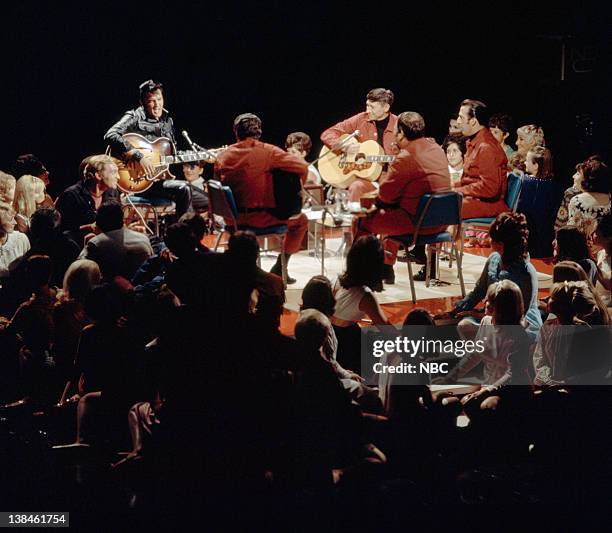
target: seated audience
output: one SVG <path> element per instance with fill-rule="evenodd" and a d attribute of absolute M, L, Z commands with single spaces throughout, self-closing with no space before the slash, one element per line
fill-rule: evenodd
<path fill-rule="evenodd" d="M 493 283 L 507 279 L 514 282 L 520 287 L 526 307 L 525 316 L 530 334 L 534 337 L 542 324 L 541 316 L 537 305 L 538 281 L 536 269 L 530 262 L 528 252 L 528 240 L 529 232 L 524 214 L 516 213 L 503 213 L 498 215 L 490 229 L 492 251 L 474 288 L 467 296 L 455 304 L 454 314 L 461 317 L 470 316 L 460 322 L 459 326 L 464 336 L 469 337 L 476 333 L 476 326 L 480 321 L 481 313 L 473 311 L 477 304 L 485 297 L 489 286 Z"/>
<path fill-rule="evenodd" d="M 611 275 L 612 271 L 611 260 L 612 255 L 611 251 L 612 247 L 612 213 L 606 213 L 599 221 L 594 236 L 594 249 L 596 253 L 597 279 L 597 291 L 602 297 L 609 308 L 611 299 L 612 284 Z"/>
<path fill-rule="evenodd" d="M 295 155 L 305 161 L 312 147 L 312 142 L 310 136 L 303 132 L 293 132 L 288 135 L 285 142 L 285 148 L 288 153 Z M 322 179 L 318 170 L 314 165 L 310 164 L 308 167 L 308 176 L 305 185 L 312 184 L 322 184 Z"/>
<path fill-rule="evenodd" d="M 552 253 L 552 242 L 554 238 L 553 227 L 563 192 L 560 184 L 554 179 L 551 152 L 540 145 L 531 149 L 527 154 L 525 163 L 526 173 L 523 177 L 522 186 L 517 211 L 526 215 L 529 231 L 529 253 L 532 258 L 550 257 Z"/>
<path fill-rule="evenodd" d="M 116 276 L 122 276 L 128 280 L 132 278 L 136 271 L 154 253 L 148 238 L 143 234 L 129 229 L 124 226 L 122 206 L 116 202 L 110 202 L 101 205 L 96 214 L 96 228 L 102 232 L 89 240 L 79 257 L 83 259 L 90 259 L 98 263 L 104 279 L 110 281 Z"/>
<path fill-rule="evenodd" d="M 208 198 L 205 181 L 203 175 L 205 162 L 200 161 L 193 162 L 185 163 L 182 166 L 184 176 L 191 190 L 192 206 L 199 211 L 206 211 L 208 208 Z"/>
<path fill-rule="evenodd" d="M 508 115 L 501 113 L 496 113 L 489 118 L 488 126 L 490 131 L 500 144 L 509 162 L 511 157 L 516 151 L 509 145 L 505 143 L 508 138 L 512 127 L 512 118 Z"/>
<path fill-rule="evenodd" d="M 25 233 L 29 232 L 31 217 L 38 207 L 42 207 L 45 200 L 45 186 L 43 180 L 31 175 L 23 175 L 17 180 L 14 200 L 13 205 L 16 212 L 16 219 L 18 231 Z"/>
<path fill-rule="evenodd" d="M 15 178 L 11 175 L 4 172 L 0 171 L 0 207 L 6 208 L 13 205 L 14 198 L 15 194 L 16 182 Z"/>
<path fill-rule="evenodd" d="M 465 137 L 459 134 L 449 135 L 444 139 L 442 146 L 448 161 L 448 168 L 451 179 L 451 186 L 453 187 L 460 183 L 463 172 L 464 158 L 466 151 Z"/>
<path fill-rule="evenodd" d="M 53 309 L 54 335 L 53 356 L 59 371 L 66 381 L 70 378 L 69 371 L 75 359 L 79 340 L 82 329 L 92 322 L 85 311 L 85 303 L 94 286 L 98 285 L 101 280 L 101 273 L 97 263 L 86 258 L 73 262 L 65 273 L 62 289 L 58 295 L 58 299 Z"/>
<path fill-rule="evenodd" d="M 581 174 L 580 187 L 583 192 L 575 196 L 569 203 L 569 223 L 576 226 L 584 232 L 589 243 L 592 239 L 592 235 L 599 221 L 605 214 L 610 212 L 611 173 L 608 166 L 600 160 L 589 159 L 583 163 L 582 167 L 577 171 Z"/>
<path fill-rule="evenodd" d="M 7 328 L 10 333 L 18 334 L 21 338 L 23 343 L 20 353 L 20 364 L 23 370 L 25 385 L 25 393 L 36 406 L 48 405 L 60 399 L 62 382 L 58 382 L 55 362 L 52 357 L 51 352 L 53 329 L 53 319 L 52 314 L 55 301 L 55 290 L 49 286 L 52 269 L 51 259 L 47 256 L 39 255 L 33 255 L 27 259 L 26 270 L 33 292 L 31 298 L 20 305 Z"/>
<path fill-rule="evenodd" d="M 588 350 L 587 335 L 590 328 L 566 328 L 558 326 L 586 326 L 609 325 L 610 319 L 607 309 L 597 302 L 586 281 L 564 281 L 553 286 L 548 303 L 548 311 L 555 317 L 548 319 L 542 328 L 533 357 L 535 374 L 534 385 L 552 386 L 563 384 L 570 378 L 576 378 L 575 370 L 579 367 L 582 372 L 597 369 L 605 355 L 600 349 Z M 592 330 L 598 339 L 598 331 L 608 332 L 608 330 Z"/>
<path fill-rule="evenodd" d="M 30 242 L 25 234 L 13 230 L 16 224 L 14 212 L 11 206 L 7 206 L 6 210 L 0 207 L 0 280 L 9 276 L 10 271 L 16 267 L 16 262 L 27 253 L 30 248 Z"/>
<path fill-rule="evenodd" d="M 582 172 L 583 162 L 577 164 L 575 168 L 576 172 L 573 174 L 572 179 L 573 183 L 571 187 L 567 188 L 564 193 L 557 215 L 555 223 L 555 232 L 561 227 L 567 225 L 569 222 L 569 204 L 574 197 L 583 192 L 580 185 L 582 178 Z M 587 161 L 594 160 L 600 160 L 600 156 L 594 155 L 587 159 Z"/>
<path fill-rule="evenodd" d="M 574 226 L 564 226 L 557 231 L 555 240 L 553 242 L 555 264 L 562 261 L 573 261 L 580 265 L 585 272 L 590 283 L 594 284 L 597 272 L 596 266 L 594 262 L 590 257 L 589 247 L 588 247 L 585 234 Z"/>
<path fill-rule="evenodd" d="M 104 155 L 96 155 L 85 158 L 80 166 L 80 181 L 66 189 L 57 199 L 56 206 L 61 215 L 61 228 L 80 248 L 83 244 L 84 235 L 93 232 L 97 209 L 103 204 L 112 201 L 119 201 L 119 193 L 117 186 L 119 177 L 117 165 L 111 157 Z"/>
<path fill-rule="evenodd" d="M 47 188 L 49 188 L 50 184 L 49 172 L 41 160 L 33 154 L 23 154 L 18 157 L 12 167 L 12 172 L 18 178 L 24 175 L 29 175 L 34 176 L 43 181 L 45 189 L 44 193 L 45 197 L 44 201 L 40 203 L 40 207 L 53 207 L 54 203 L 53 199 L 48 193 Z"/>
<path fill-rule="evenodd" d="M 540 127 L 534 124 L 528 124 L 517 129 L 517 138 L 516 142 L 517 150 L 511 157 L 509 163 L 509 167 L 514 174 L 521 175 L 526 171 L 525 164 L 527 153 L 533 148 L 537 146 L 545 146 L 544 132 Z"/>
<path fill-rule="evenodd" d="M 338 340 L 337 360 L 342 367 L 351 369 L 355 371 L 360 368 L 361 338 L 360 328 L 358 322 L 365 318 L 369 318 L 374 326 L 390 324 L 373 293 L 382 290 L 382 284 L 384 261 L 384 251 L 381 241 L 372 235 L 367 235 L 357 239 L 349 251 L 347 256 L 345 272 L 339 276 L 333 285 L 333 292 L 336 303 L 335 309 L 331 321 Z"/>

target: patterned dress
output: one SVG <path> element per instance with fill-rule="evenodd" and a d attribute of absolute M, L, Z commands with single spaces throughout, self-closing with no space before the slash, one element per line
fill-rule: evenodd
<path fill-rule="evenodd" d="M 579 228 L 587 236 L 587 240 L 591 239 L 598 223 L 604 215 L 610 212 L 611 205 L 610 202 L 610 196 L 602 193 L 583 193 L 573 197 L 569 204 L 569 223 Z"/>

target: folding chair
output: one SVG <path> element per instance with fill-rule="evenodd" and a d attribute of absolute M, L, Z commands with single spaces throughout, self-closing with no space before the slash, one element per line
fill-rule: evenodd
<path fill-rule="evenodd" d="M 519 202 L 522 185 L 522 177 L 515 174 L 509 174 L 507 180 L 507 189 L 505 199 L 505 203 L 513 213 L 516 212 Z M 465 237 L 465 231 L 469 230 L 469 229 L 488 232 L 496 217 L 482 217 L 480 218 L 463 219 L 463 237 Z"/>
<path fill-rule="evenodd" d="M 213 230 L 219 232 L 214 247 L 214 251 L 217 251 L 219 245 L 222 237 L 225 232 L 232 234 L 237 230 L 251 231 L 259 238 L 264 238 L 277 237 L 280 242 L 280 251 L 282 275 L 283 282 L 286 287 L 287 275 L 287 271 L 285 257 L 282 251 L 286 234 L 288 230 L 287 224 L 280 224 L 261 228 L 257 227 L 242 225 L 238 225 L 237 221 L 238 217 L 238 210 L 235 199 L 230 187 L 224 185 L 220 182 L 216 180 L 209 180 L 207 183 L 207 190 L 209 198 L 209 205 L 208 212 Z M 263 253 L 269 250 L 262 250 Z"/>
<path fill-rule="evenodd" d="M 162 198 L 147 198 L 131 194 L 126 194 L 123 199 L 124 218 L 127 224 L 137 221 L 141 221 L 148 231 L 152 232 L 149 227 L 148 222 L 152 222 L 155 236 L 160 237 L 160 220 L 163 216 L 173 214 L 176 210 L 176 206 L 174 202 L 168 199 Z"/>
<path fill-rule="evenodd" d="M 421 197 L 417 209 L 416 218 L 417 222 L 415 228 L 414 233 L 395 236 L 388 236 L 383 240 L 391 240 L 407 250 L 416 245 L 426 245 L 426 287 L 430 286 L 430 270 L 432 249 L 439 251 L 442 243 L 450 243 L 449 257 L 454 257 L 457 263 L 458 275 L 460 282 L 462 297 L 466 297 L 462 269 L 463 242 L 462 233 L 461 209 L 463 197 L 461 193 L 453 192 L 435 194 L 426 194 Z M 420 235 L 421 230 L 437 226 L 455 226 L 452 235 L 448 230 L 428 235 Z M 412 264 L 408 253 L 408 259 L 407 264 L 410 283 L 412 302 L 416 303 Z M 437 272 L 440 253 L 436 253 L 436 270 Z M 460 237 L 460 250 L 457 249 L 457 237 Z"/>

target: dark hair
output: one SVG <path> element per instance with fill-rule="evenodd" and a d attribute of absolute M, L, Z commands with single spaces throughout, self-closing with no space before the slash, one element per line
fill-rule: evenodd
<path fill-rule="evenodd" d="M 26 272 L 28 277 L 28 281 L 33 288 L 39 288 L 48 284 L 52 273 L 52 262 L 49 256 L 45 255 L 33 255 L 28 258 L 26 264 Z"/>
<path fill-rule="evenodd" d="M 170 251 L 179 258 L 194 252 L 197 246 L 197 240 L 190 226 L 184 222 L 177 222 L 168 227 L 165 234 L 164 241 Z"/>
<path fill-rule="evenodd" d="M 398 128 L 401 130 L 408 140 L 415 140 L 424 136 L 425 124 L 423 117 L 418 113 L 410 111 L 402 112 L 398 117 Z"/>
<path fill-rule="evenodd" d="M 611 176 L 609 168 L 605 163 L 599 160 L 590 158 L 582 163 L 581 170 L 583 177 L 581 185 L 584 191 L 592 192 L 609 193 L 611 188 Z"/>
<path fill-rule="evenodd" d="M 182 222 L 186 224 L 190 227 L 192 232 L 198 243 L 202 240 L 207 231 L 207 226 L 206 222 L 203 217 L 196 213 L 192 212 L 187 212 L 180 217 L 179 222 Z"/>
<path fill-rule="evenodd" d="M 596 232 L 600 234 L 604 239 L 608 239 L 612 238 L 612 212 L 608 212 L 602 216 L 598 223 L 596 228 Z"/>
<path fill-rule="evenodd" d="M 251 113 L 244 113 L 236 117 L 233 124 L 234 133 L 238 140 L 241 140 L 251 138 L 259 139 L 262 134 L 262 123 L 259 117 Z"/>
<path fill-rule="evenodd" d="M 150 79 L 140 84 L 139 89 L 139 100 L 143 105 L 147 94 L 152 93 L 158 90 L 160 90 L 163 96 L 164 94 L 163 84 Z"/>
<path fill-rule="evenodd" d="M 367 100 L 378 102 L 386 103 L 392 106 L 394 99 L 394 94 L 391 90 L 382 88 L 376 88 L 369 91 L 366 97 Z"/>
<path fill-rule="evenodd" d="M 252 231 L 237 231 L 230 237 L 226 254 L 235 259 L 244 265 L 252 265 L 256 264 L 260 249 L 256 236 Z"/>
<path fill-rule="evenodd" d="M 435 326 L 435 322 L 433 317 L 430 312 L 423 308 L 415 308 L 409 312 L 405 319 L 403 323 L 404 326 L 409 326 L 413 325 L 418 326 Z"/>
<path fill-rule="evenodd" d="M 30 220 L 30 236 L 33 242 L 40 240 L 45 240 L 55 233 L 59 231 L 61 220 L 61 213 L 54 208 L 50 207 L 43 207 L 36 210 L 33 214 Z"/>
<path fill-rule="evenodd" d="M 577 226 L 566 225 L 558 229 L 556 233 L 556 239 L 558 251 L 555 259 L 555 263 L 567 260 L 579 262 L 590 257 L 586 236 Z"/>
<path fill-rule="evenodd" d="M 299 310 L 311 309 L 315 309 L 328 316 L 332 316 L 335 309 L 335 300 L 331 284 L 327 277 L 319 275 L 311 278 L 303 289 L 302 296 L 302 304 Z"/>
<path fill-rule="evenodd" d="M 373 235 L 366 235 L 357 239 L 349 251 L 347 257 L 346 269 L 344 273 L 338 277 L 342 287 L 348 289 L 353 287 L 366 286 L 373 290 L 378 291 L 382 290 L 382 285 L 384 262 L 384 250 L 381 241 Z"/>
<path fill-rule="evenodd" d="M 86 299 L 85 306 L 85 310 L 88 316 L 97 321 L 102 320 L 108 323 L 113 323 L 122 316 L 124 308 L 124 302 L 119 290 L 116 286 L 110 283 L 94 286 Z"/>
<path fill-rule="evenodd" d="M 445 137 L 443 142 L 442 147 L 445 152 L 450 144 L 456 144 L 464 157 L 467 149 L 466 144 L 466 139 L 463 135 L 455 134 L 450 134 Z"/>
<path fill-rule="evenodd" d="M 566 282 L 554 284 L 551 290 L 549 302 L 549 310 L 557 316 L 562 324 L 578 324 L 605 325 L 610 323 L 610 318 L 606 308 L 601 308 L 587 282 L 583 281 L 564 281 Z"/>
<path fill-rule="evenodd" d="M 289 133 L 286 139 L 285 144 L 285 150 L 295 146 L 298 150 L 303 151 L 308 155 L 312 147 L 312 143 L 311 139 L 309 135 L 303 132 L 297 132 Z"/>
<path fill-rule="evenodd" d="M 529 231 L 525 215 L 520 213 L 505 212 L 498 215 L 492 224 L 489 232 L 491 240 L 504 244 L 504 250 L 502 256 L 502 261 L 506 266 L 518 260 L 527 258 L 528 252 L 528 241 Z"/>
<path fill-rule="evenodd" d="M 96 214 L 96 225 L 102 232 L 107 232 L 123 228 L 123 209 L 120 203 L 115 201 L 110 201 L 102 204 L 99 208 Z"/>
<path fill-rule="evenodd" d="M 480 125 L 484 125 L 488 124 L 489 113 L 486 104 L 478 100 L 466 99 L 461 102 L 461 106 L 468 106 L 470 118 L 476 118 L 476 119 Z"/>
<path fill-rule="evenodd" d="M 499 128 L 502 132 L 506 133 L 510 133 L 512 130 L 512 119 L 509 115 L 501 113 L 496 113 L 491 116 L 488 122 L 488 128 Z"/>
<path fill-rule="evenodd" d="M 532 153 L 533 162 L 538 164 L 538 171 L 536 177 L 542 179 L 551 179 L 553 176 L 553 164 L 552 155 L 549 149 L 542 146 L 535 146 L 528 151 L 527 156 Z"/>
<path fill-rule="evenodd" d="M 41 174 L 47 170 L 41 160 L 33 154 L 23 154 L 18 157 L 12 167 L 12 173 L 16 176 L 30 175 L 37 176 Z"/>

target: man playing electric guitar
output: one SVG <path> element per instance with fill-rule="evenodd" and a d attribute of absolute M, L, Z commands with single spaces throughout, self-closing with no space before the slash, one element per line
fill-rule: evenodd
<path fill-rule="evenodd" d="M 140 85 L 140 107 L 127 111 L 120 120 L 107 131 L 104 138 L 110 145 L 113 154 L 119 155 L 126 163 L 141 166 L 144 173 L 150 176 L 156 174 L 151 157 L 134 148 L 121 137 L 127 133 L 138 133 L 150 141 L 163 137 L 168 138 L 176 146 L 173 120 L 164 108 L 164 98 L 163 87 L 161 83 L 148 80 Z M 152 198 L 170 198 L 176 205 L 176 214 L 178 218 L 191 207 L 191 193 L 188 185 L 185 181 L 171 180 L 155 182 L 142 196 Z"/>
<path fill-rule="evenodd" d="M 368 93 L 366 99 L 366 111 L 360 113 L 340 122 L 324 131 L 320 137 L 323 143 L 332 150 L 339 150 L 346 153 L 356 148 L 348 142 L 339 147 L 342 135 L 351 134 L 359 129 L 358 141 L 374 140 L 383 147 L 385 154 L 395 154 L 399 151 L 395 145 L 395 137 L 394 133 L 397 123 L 397 116 L 389 112 L 394 100 L 394 95 L 392 91 L 384 88 L 375 88 Z M 364 194 L 375 190 L 373 183 L 367 180 L 357 178 L 349 185 L 349 201 L 353 202 L 358 201 Z"/>

